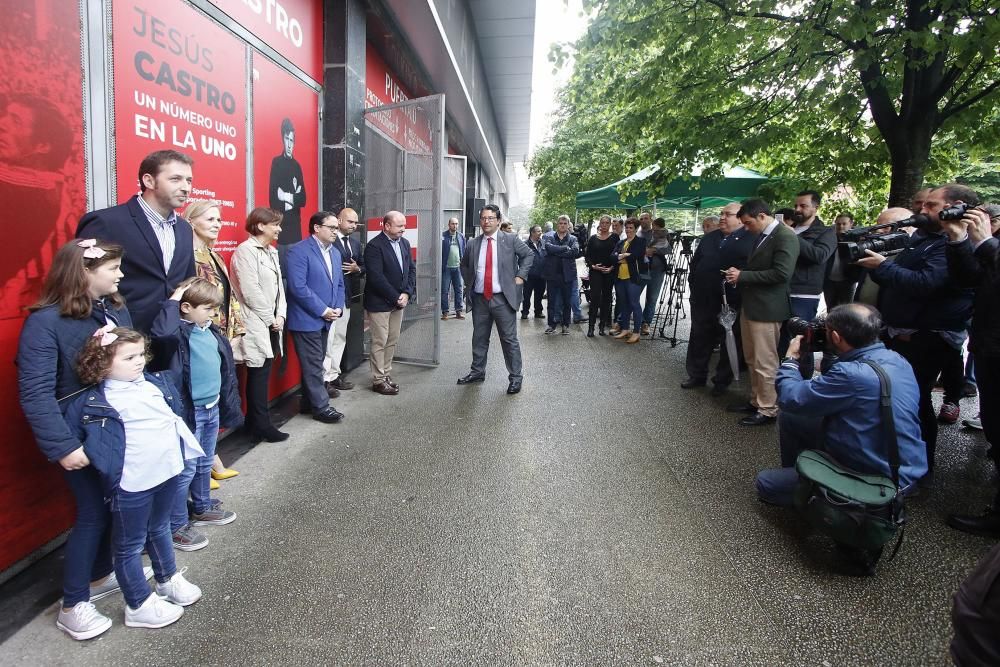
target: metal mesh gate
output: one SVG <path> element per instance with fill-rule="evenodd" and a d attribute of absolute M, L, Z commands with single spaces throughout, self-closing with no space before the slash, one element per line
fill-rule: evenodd
<path fill-rule="evenodd" d="M 437 95 L 369 109 L 365 112 L 366 163 L 365 168 L 365 215 L 368 220 L 368 239 L 380 232 L 380 220 L 390 210 L 401 211 L 407 218 L 406 237 L 415 252 L 416 278 L 416 296 L 406 308 L 395 357 L 396 361 L 430 365 L 439 364 L 440 260 L 440 242 L 442 230 L 442 169 L 444 150 L 444 95 Z M 370 351 L 370 335 L 365 327 L 365 352 Z"/>

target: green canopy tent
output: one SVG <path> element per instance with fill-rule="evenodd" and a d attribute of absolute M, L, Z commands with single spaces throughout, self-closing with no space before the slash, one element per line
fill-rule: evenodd
<path fill-rule="evenodd" d="M 660 170 L 659 164 L 654 164 L 634 174 L 601 188 L 576 193 L 576 209 L 613 209 L 659 208 L 695 210 L 718 207 L 755 196 L 760 185 L 770 179 L 766 175 L 740 167 L 725 167 L 723 179 L 702 179 L 698 169 L 688 178 L 677 178 L 670 182 L 662 194 L 654 198 L 642 190 L 635 194 L 623 197 L 620 190 L 621 186 L 641 183 Z"/>

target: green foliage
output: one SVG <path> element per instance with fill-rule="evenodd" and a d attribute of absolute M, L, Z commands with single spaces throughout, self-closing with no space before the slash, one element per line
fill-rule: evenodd
<path fill-rule="evenodd" d="M 959 154 L 1000 155 L 1000 62 L 995 45 L 1000 41 L 1000 7 L 987 0 L 852 0 L 807 0 L 790 4 L 782 0 L 584 0 L 594 17 L 585 35 L 574 44 L 557 46 L 551 59 L 558 64 L 573 58 L 573 75 L 560 96 L 560 109 L 550 143 L 536 152 L 528 168 L 535 181 L 537 208 L 571 207 L 575 191 L 600 187 L 658 161 L 663 169 L 650 181 L 654 191 L 698 165 L 718 174 L 724 164 L 739 164 L 779 177 L 767 190 L 776 201 L 787 201 L 804 185 L 828 193 L 830 202 L 867 218 L 889 202 L 906 202 L 926 176 L 939 182 L 953 178 L 965 163 Z"/>

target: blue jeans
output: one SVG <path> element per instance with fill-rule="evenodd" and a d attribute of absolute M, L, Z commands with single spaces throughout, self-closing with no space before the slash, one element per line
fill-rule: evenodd
<path fill-rule="evenodd" d="M 441 304 L 442 314 L 448 314 L 449 310 L 449 293 L 453 290 L 454 298 L 454 304 L 456 313 L 464 311 L 463 292 L 463 284 L 460 267 L 450 268 L 445 265 L 442 269 L 441 298 Z"/>
<path fill-rule="evenodd" d="M 798 485 L 799 479 L 797 472 L 794 467 L 789 468 L 775 468 L 762 470 L 757 474 L 755 482 L 758 496 L 762 501 L 772 504 L 787 507 L 792 507 L 794 503 L 794 496 Z"/>
<path fill-rule="evenodd" d="M 582 320 L 583 318 L 581 309 L 579 288 L 580 284 L 579 278 L 575 278 L 570 284 L 570 304 L 573 316 L 573 320 Z"/>
<path fill-rule="evenodd" d="M 143 571 L 141 552 L 146 544 L 156 580 L 161 583 L 168 581 L 176 572 L 176 568 L 170 526 L 170 514 L 176 493 L 178 477 L 176 476 L 148 490 L 136 492 L 117 491 L 111 503 L 114 568 L 126 602 L 133 609 L 137 609 L 149 596 L 151 592 Z"/>
<path fill-rule="evenodd" d="M 64 472 L 64 477 L 75 499 L 76 509 L 75 523 L 66 541 L 64 561 L 63 588 L 63 605 L 68 608 L 89 600 L 90 582 L 104 578 L 113 571 L 110 536 L 110 516 L 104 500 L 104 491 L 99 475 L 91 465 L 80 470 Z"/>
<path fill-rule="evenodd" d="M 656 311 L 658 300 L 665 280 L 666 272 L 658 269 L 650 269 L 650 278 L 646 292 L 646 300 L 643 312 L 643 320 L 644 324 L 651 324 Z"/>
<path fill-rule="evenodd" d="M 616 294 L 621 307 L 618 323 L 623 331 L 629 329 L 630 319 L 634 324 L 634 332 L 640 334 L 643 316 L 640 296 L 645 286 L 643 282 L 634 283 L 630 280 L 618 280 L 615 284 Z"/>
<path fill-rule="evenodd" d="M 188 496 L 193 500 L 191 510 L 195 513 L 202 513 L 210 507 L 210 475 L 215 452 L 219 428 L 219 407 L 217 403 L 213 408 L 195 407 L 195 436 L 205 453 L 203 457 L 184 460 L 184 470 L 178 475 L 177 494 L 170 516 L 170 528 L 174 532 L 182 528 L 189 522 Z"/>
<path fill-rule="evenodd" d="M 565 326 L 571 325 L 571 283 L 560 280 L 546 280 L 548 296 L 548 309 L 547 322 L 549 327 L 554 327 L 558 324 Z"/>

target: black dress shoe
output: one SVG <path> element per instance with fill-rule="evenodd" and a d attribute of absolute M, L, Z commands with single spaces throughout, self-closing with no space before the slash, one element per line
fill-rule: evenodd
<path fill-rule="evenodd" d="M 325 410 L 313 414 L 312 418 L 318 421 L 331 424 L 339 423 L 345 416 L 332 407 L 329 407 Z"/>
<path fill-rule="evenodd" d="M 545 317 L 545 315 L 540 313 L 534 316 L 535 319 L 544 319 Z"/>
<path fill-rule="evenodd" d="M 260 431 L 254 431 L 250 437 L 257 442 L 263 441 L 270 442 L 281 442 L 286 440 L 290 437 L 288 433 L 282 432 L 273 426 Z"/>
<path fill-rule="evenodd" d="M 331 384 L 337 389 L 341 391 L 354 389 L 354 383 L 345 380 L 342 376 L 338 376 Z"/>
<path fill-rule="evenodd" d="M 457 385 L 462 385 L 485 381 L 485 374 L 480 374 L 470 373 L 465 376 L 457 380 Z"/>
<path fill-rule="evenodd" d="M 727 391 L 728 385 L 714 384 L 712 388 L 709 392 L 711 396 L 715 397 L 719 397 L 725 394 Z"/>
<path fill-rule="evenodd" d="M 726 407 L 726 412 L 737 413 L 756 413 L 758 409 L 748 402 L 742 402 L 744 403 L 732 404 Z"/>
<path fill-rule="evenodd" d="M 329 398 L 336 398 L 340 396 L 340 391 L 334 386 L 332 382 L 325 382 L 324 385 L 327 392 Z"/>
<path fill-rule="evenodd" d="M 522 380 L 511 380 L 508 387 L 506 391 L 507 394 L 516 394 L 520 392 L 522 387 Z"/>
<path fill-rule="evenodd" d="M 686 389 L 690 389 L 705 386 L 707 381 L 701 380 L 697 380 L 692 378 L 688 378 L 680 384 L 681 388 Z"/>
<path fill-rule="evenodd" d="M 1000 511 L 989 509 L 981 515 L 949 515 L 947 519 L 947 524 L 954 529 L 981 536 L 995 538 L 1000 538 Z"/>
<path fill-rule="evenodd" d="M 760 426 L 772 423 L 772 422 L 776 421 L 776 417 L 772 417 L 764 415 L 759 412 L 743 418 L 739 420 L 739 424 L 743 426 Z"/>
<path fill-rule="evenodd" d="M 526 313 L 522 313 L 520 318 L 521 320 L 525 320 L 528 319 L 528 314 Z"/>

